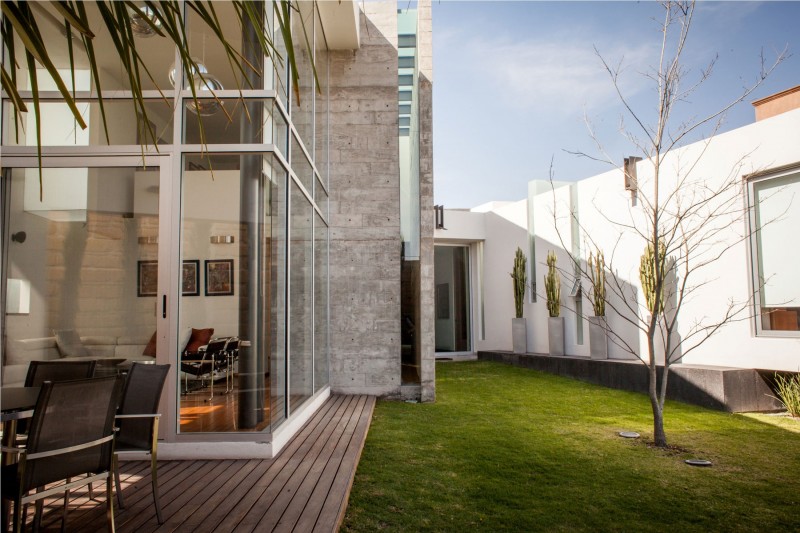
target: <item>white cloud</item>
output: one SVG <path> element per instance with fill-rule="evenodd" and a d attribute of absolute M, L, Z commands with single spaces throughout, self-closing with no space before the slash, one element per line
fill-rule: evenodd
<path fill-rule="evenodd" d="M 513 105 L 528 108 L 551 108 L 555 106 L 585 108 L 589 110 L 597 109 L 616 99 L 616 93 L 609 76 L 604 68 L 591 43 L 570 42 L 566 39 L 550 40 L 546 41 L 530 41 L 514 43 L 498 41 L 473 42 L 466 57 L 470 58 L 469 68 L 475 72 L 490 78 L 497 96 L 512 98 Z M 638 92 L 646 86 L 647 81 L 640 73 L 646 70 L 653 52 L 653 47 L 645 43 L 634 47 L 606 46 L 597 47 L 609 63 L 615 66 L 622 60 L 623 72 L 621 83 L 623 94 L 629 96 Z"/>

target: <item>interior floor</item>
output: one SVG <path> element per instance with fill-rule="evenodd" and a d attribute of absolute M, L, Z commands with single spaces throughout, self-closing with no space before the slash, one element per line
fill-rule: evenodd
<path fill-rule="evenodd" d="M 270 420 L 270 414 L 269 410 L 270 400 L 269 388 L 265 388 L 264 395 L 263 421 L 253 428 L 241 428 L 238 424 L 238 379 L 233 379 L 233 389 L 226 392 L 224 379 L 215 383 L 213 397 L 211 395 L 211 388 L 208 384 L 204 387 L 198 387 L 186 394 L 181 396 L 180 403 L 180 433 L 195 432 L 262 431 L 268 428 Z"/>

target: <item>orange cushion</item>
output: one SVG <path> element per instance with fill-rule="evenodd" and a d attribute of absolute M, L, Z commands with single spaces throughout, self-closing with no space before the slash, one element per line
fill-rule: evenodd
<path fill-rule="evenodd" d="M 156 336 L 157 332 L 154 332 L 144 350 L 142 354 L 146 356 L 156 357 L 156 348 L 157 340 Z"/>
<path fill-rule="evenodd" d="M 192 328 L 192 333 L 189 342 L 187 343 L 185 351 L 190 352 L 197 352 L 200 347 L 207 345 L 214 332 L 214 328 L 198 329 Z"/>

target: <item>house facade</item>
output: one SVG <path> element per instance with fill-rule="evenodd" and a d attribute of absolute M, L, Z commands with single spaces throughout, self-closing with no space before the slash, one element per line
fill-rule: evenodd
<path fill-rule="evenodd" d="M 528 259 L 528 287 L 524 307 L 527 329 L 527 353 L 549 352 L 548 321 L 544 284 L 547 253 L 554 250 L 561 275 L 561 313 L 565 326 L 565 354 L 590 357 L 589 318 L 594 315 L 589 297 L 592 286 L 585 273 L 589 255 L 599 249 L 605 253 L 609 289 L 606 318 L 615 338 L 608 341 L 608 359 L 647 359 L 647 336 L 633 324 L 648 314 L 638 272 L 646 241 L 636 232 L 648 227 L 643 219 L 646 192 L 652 187 L 652 164 L 634 160 L 638 182 L 632 184 L 622 168 L 575 182 L 531 181 L 527 198 L 514 202 L 493 202 L 468 210 L 446 209 L 436 231 L 436 351 L 442 355 L 451 352 L 512 349 L 511 319 L 515 311 L 510 274 L 516 249 L 521 247 Z M 688 340 L 672 359 L 676 363 L 797 372 L 800 368 L 800 290 L 795 268 L 800 256 L 795 233 L 800 221 L 800 111 L 797 104 L 800 86 L 756 102 L 757 122 L 672 151 L 661 165 L 662 189 L 689 198 L 698 183 L 717 191 L 726 181 L 726 221 L 701 244 L 706 258 L 721 256 L 691 276 L 691 286 L 696 287 L 679 312 L 674 341 L 690 339 L 700 324 L 714 323 L 734 309 L 732 319 L 696 349 L 686 350 L 695 343 Z M 573 267 L 573 257 L 581 261 L 583 275 Z M 683 276 L 676 271 L 675 288 Z"/>
<path fill-rule="evenodd" d="M 108 34 L 94 37 L 108 128 L 107 141 L 85 51 L 75 38 L 75 75 L 72 87 L 87 129 L 78 127 L 45 69 L 37 70 L 41 108 L 42 181 L 40 185 L 33 109 L 16 117 L 5 92 L 2 104 L 2 386 L 22 385 L 29 360 L 98 359 L 98 372 L 115 373 L 138 361 L 172 365 L 162 398 L 161 457 L 272 457 L 331 393 L 363 393 L 398 399 L 433 400 L 433 329 L 418 319 L 412 336 L 403 333 L 403 313 L 424 318 L 425 293 L 433 284 L 432 219 L 426 219 L 432 199 L 431 85 L 432 81 L 430 1 L 399 13 L 395 2 L 292 2 L 290 21 L 299 77 L 295 85 L 286 63 L 262 54 L 246 20 L 243 27 L 231 3 L 214 3 L 228 42 L 262 74 L 242 73 L 230 68 L 221 44 L 192 10 L 184 10 L 190 50 L 205 76 L 196 102 L 186 84 L 177 50 L 143 24 L 135 29 L 143 64 L 151 74 L 142 78 L 147 119 L 143 124 Z M 72 80 L 62 24 L 56 12 L 45 5 L 34 7 L 44 38 L 63 77 Z M 285 48 L 272 0 L 256 4 L 278 52 Z M 24 64 L 17 71 L 18 90 L 30 105 L 33 95 Z M 405 254 L 409 231 L 415 234 L 416 254 Z M 100 14 L 89 5 L 90 21 L 101 27 Z"/>

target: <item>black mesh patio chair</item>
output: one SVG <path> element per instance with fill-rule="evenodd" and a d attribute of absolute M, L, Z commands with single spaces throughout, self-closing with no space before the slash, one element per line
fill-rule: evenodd
<path fill-rule="evenodd" d="M 30 361 L 25 381 L 24 386 L 29 387 L 40 386 L 45 381 L 50 381 L 54 382 L 88 378 L 93 378 L 97 361 L 95 360 L 81 361 L 70 361 L 57 360 L 53 361 Z"/>
<path fill-rule="evenodd" d="M 30 361 L 24 384 L 25 387 L 36 387 L 41 386 L 43 382 L 47 381 L 56 382 L 90 378 L 94 376 L 97 360 L 77 361 L 70 361 L 56 360 L 54 361 Z M 24 440 L 29 428 L 28 420 L 23 419 L 18 422 L 17 429 L 17 434 L 19 439 Z"/>
<path fill-rule="evenodd" d="M 23 448 L 3 448 L 3 452 L 20 456 L 18 462 L 2 467 L 2 499 L 14 502 L 13 531 L 22 531 L 23 521 L 22 507 L 30 503 L 36 503 L 35 525 L 41 520 L 43 499 L 64 492 L 64 510 L 62 518 L 62 531 L 65 527 L 69 492 L 77 487 L 106 480 L 107 522 L 109 531 L 114 531 L 112 480 L 113 432 L 114 415 L 120 398 L 122 379 L 115 376 L 59 382 L 43 382 L 31 422 L 27 446 Z M 3 512 L 3 528 L 7 531 L 7 515 Z"/>
<path fill-rule="evenodd" d="M 116 417 L 118 431 L 115 444 L 114 469 L 117 496 L 120 508 L 124 508 L 124 504 L 119 475 L 118 455 L 122 453 L 137 452 L 148 452 L 151 457 L 151 482 L 156 514 L 159 524 L 163 523 L 158 494 L 157 467 L 158 422 L 161 415 L 157 411 L 163 388 L 170 366 L 134 363 L 131 367 L 126 380 L 121 404 Z"/>
<path fill-rule="evenodd" d="M 186 352 L 182 355 L 180 367 L 185 376 L 185 381 L 184 394 L 189 392 L 188 376 L 191 375 L 202 379 L 201 386 L 204 385 L 205 376 L 208 376 L 211 386 L 211 391 L 210 396 L 206 401 L 213 399 L 214 387 L 213 389 L 214 377 L 214 372 L 225 369 L 227 363 L 227 359 L 223 352 L 228 341 L 227 338 L 211 340 L 204 351 L 196 352 Z"/>

